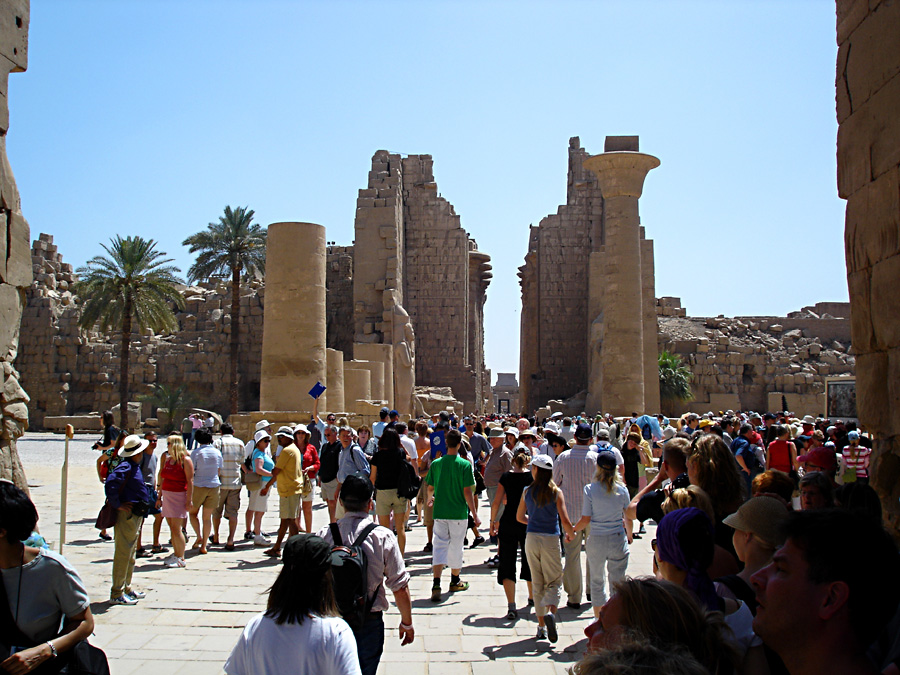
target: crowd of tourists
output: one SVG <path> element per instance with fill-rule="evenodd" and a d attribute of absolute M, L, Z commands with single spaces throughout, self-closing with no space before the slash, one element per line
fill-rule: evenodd
<path fill-rule="evenodd" d="M 389 590 L 400 615 L 397 637 L 404 646 L 416 637 L 408 567 L 428 555 L 432 574 L 431 603 L 469 589 L 463 569 L 493 567 L 507 605 L 502 614 L 511 627 L 534 611 L 537 641 L 558 642 L 560 621 L 577 621 L 585 598 L 594 618 L 583 626 L 588 648 L 575 673 L 867 673 L 900 672 L 900 585 L 897 548 L 882 526 L 881 501 L 867 481 L 872 440 L 852 423 L 784 413 L 722 412 L 673 418 L 635 413 L 625 418 L 552 415 L 549 419 L 493 415 L 457 416 L 444 412 L 407 423 L 386 407 L 371 428 L 314 410 L 309 422 L 275 427 L 262 419 L 245 443 L 226 422 L 217 436 L 204 424 L 167 436 L 165 451 L 157 455 L 158 436 L 122 434 L 107 417 L 97 465 L 107 504 L 115 512 L 111 604 L 134 605 L 145 595 L 131 584 L 136 558 L 164 554 L 167 567 L 186 568 L 186 552 L 232 551 L 241 539 L 267 557 L 283 559 L 265 610 L 248 623 L 224 667 L 229 674 L 282 672 L 286 667 L 317 673 L 376 673 L 384 648 Z M 32 642 L 0 664 L 0 670 L 22 672 L 74 646 L 92 621 L 82 583 L 63 558 L 16 544 L 29 528 L 18 523 L 25 499 L 0 485 L 0 567 L 10 608 L 31 559 L 54 561 L 63 600 L 55 610 L 59 637 L 40 644 L 49 633 L 14 620 Z M 632 541 L 648 535 L 654 523 L 653 577 L 628 577 Z M 272 539 L 261 529 L 273 486 L 278 495 L 279 526 Z M 425 550 L 414 558 L 407 552 L 406 533 L 414 524 L 427 530 Z M 330 525 L 312 533 L 313 503 L 319 498 L 326 504 Z M 494 552 L 486 561 L 465 561 L 466 547 Z M 142 546 L 142 522 L 152 516 L 152 545 Z M 517 582 L 527 587 L 527 607 L 516 604 Z M 163 519 L 169 525 L 168 543 L 161 543 Z M 29 584 L 41 582 L 28 570 Z"/>

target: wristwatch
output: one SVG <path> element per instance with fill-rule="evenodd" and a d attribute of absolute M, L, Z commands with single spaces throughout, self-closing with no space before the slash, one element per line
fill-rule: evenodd
<path fill-rule="evenodd" d="M 46 644 L 48 645 L 51 651 L 51 658 L 55 658 L 54 659 L 58 657 L 58 652 L 54 645 L 53 646 L 52 642 L 48 641 Z"/>

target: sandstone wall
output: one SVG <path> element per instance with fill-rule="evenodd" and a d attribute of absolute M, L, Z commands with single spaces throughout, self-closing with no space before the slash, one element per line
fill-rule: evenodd
<path fill-rule="evenodd" d="M 722 317 L 706 318 L 659 316 L 659 347 L 679 355 L 694 377 L 691 384 L 694 400 L 680 404 L 664 404 L 667 413 L 679 413 L 689 410 L 697 411 L 735 409 L 763 411 L 781 409 L 781 396 L 785 396 L 789 409 L 799 414 L 823 414 L 825 410 L 825 377 L 852 376 L 855 371 L 855 358 L 850 352 L 850 340 L 838 341 L 833 336 L 848 337 L 849 323 L 846 319 L 790 319 L 775 317 Z"/>
<path fill-rule="evenodd" d="M 887 524 L 900 536 L 900 320 L 900 295 L 896 292 L 900 284 L 900 115 L 900 49 L 896 48 L 900 27 L 900 3 L 887 0 L 837 0 L 837 33 L 836 106 L 839 125 L 837 153 L 839 195 L 846 200 L 845 248 L 851 308 L 852 344 L 857 360 L 857 399 L 861 421 L 875 434 L 872 483 L 881 496 Z"/>
<path fill-rule="evenodd" d="M 28 424 L 28 396 L 20 384 L 20 375 L 13 366 L 19 350 L 20 323 L 25 303 L 25 289 L 31 284 L 32 276 L 28 248 L 30 238 L 29 227 L 22 213 L 19 194 L 6 152 L 6 135 L 9 125 L 9 111 L 7 99 L 9 73 L 26 71 L 28 50 L 29 0 L 1 0 L 0 5 L 0 369 L 0 459 L 0 478 L 11 480 L 27 492 L 27 482 L 16 450 L 16 439 L 22 435 Z"/>
<path fill-rule="evenodd" d="M 567 203 L 559 207 L 557 213 L 543 218 L 537 227 L 531 227 L 526 263 L 519 271 L 522 299 L 520 370 L 520 396 L 525 410 L 532 410 L 548 400 L 564 398 L 587 388 L 588 320 L 588 274 L 592 235 L 602 240 L 602 217 L 603 201 L 595 176 L 582 165 L 589 155 L 580 145 L 579 139 L 575 137 L 568 142 Z"/>
<path fill-rule="evenodd" d="M 34 281 L 28 290 L 22 325 L 22 344 L 19 364 L 24 382 L 33 389 L 33 422 L 35 428 L 42 428 L 44 416 L 71 415 L 108 409 L 118 402 L 117 386 L 119 371 L 118 341 L 92 332 L 81 335 L 78 329 L 80 306 L 71 289 L 76 278 L 71 265 L 64 263 L 50 235 L 43 234 L 32 244 L 31 259 Z M 179 331 L 170 336 L 136 335 L 132 344 L 131 390 L 134 397 L 150 392 L 152 382 L 173 386 L 185 383 L 202 406 L 222 412 L 228 410 L 228 383 L 227 364 L 231 326 L 231 289 L 229 283 L 209 282 L 196 287 L 184 287 L 185 310 L 177 313 Z M 258 282 L 252 282 L 241 290 L 242 321 L 239 354 L 239 399 L 241 408 L 258 408 L 259 394 L 264 286 Z"/>

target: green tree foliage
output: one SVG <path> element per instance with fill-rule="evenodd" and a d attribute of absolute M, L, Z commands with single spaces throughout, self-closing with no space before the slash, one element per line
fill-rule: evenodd
<path fill-rule="evenodd" d="M 229 379 L 230 413 L 238 413 L 238 351 L 241 320 L 240 289 L 242 275 L 260 278 L 264 277 L 267 234 L 266 229 L 253 222 L 254 211 L 244 207 L 232 208 L 226 205 L 224 213 L 216 223 L 209 223 L 207 229 L 192 235 L 184 240 L 183 245 L 190 247 L 190 252 L 199 254 L 187 273 L 192 283 L 210 278 L 231 278 L 231 288 L 232 292 Z"/>
<path fill-rule="evenodd" d="M 152 393 L 139 397 L 139 400 L 150 402 L 155 408 L 166 408 L 169 418 L 169 423 L 163 431 L 168 432 L 177 428 L 183 416 L 197 403 L 196 398 L 188 389 L 186 385 L 169 386 L 155 382 L 152 386 Z"/>
<path fill-rule="evenodd" d="M 108 255 L 94 257 L 76 271 L 80 277 L 75 289 L 83 304 L 79 326 L 86 330 L 96 328 L 109 335 L 119 332 L 120 340 L 120 361 L 119 392 L 122 427 L 126 426 L 129 395 L 130 344 L 133 328 L 140 331 L 148 329 L 158 333 L 171 333 L 178 329 L 178 323 L 170 304 L 184 308 L 184 300 L 176 285 L 184 282 L 176 275 L 181 270 L 169 264 L 174 261 L 165 258 L 165 253 L 156 250 L 156 241 L 135 236 L 123 238 L 117 234 L 109 246 L 101 245 Z"/>
<path fill-rule="evenodd" d="M 689 369 L 682 364 L 681 357 L 664 350 L 660 353 L 658 361 L 660 392 L 660 397 L 663 402 L 687 401 L 693 398 L 690 383 L 692 377 Z"/>

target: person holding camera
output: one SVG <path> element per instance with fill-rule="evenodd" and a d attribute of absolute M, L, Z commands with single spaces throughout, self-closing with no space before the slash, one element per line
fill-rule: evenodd
<path fill-rule="evenodd" d="M 150 443 L 137 435 L 129 435 L 124 441 L 118 455 L 122 460 L 110 473 L 104 485 L 108 504 L 117 510 L 117 520 L 114 529 L 115 546 L 112 573 L 112 582 L 110 604 L 121 605 L 132 605 L 145 596 L 143 592 L 134 590 L 131 586 L 139 529 L 147 512 L 150 497 L 140 467 L 144 451 Z"/>

